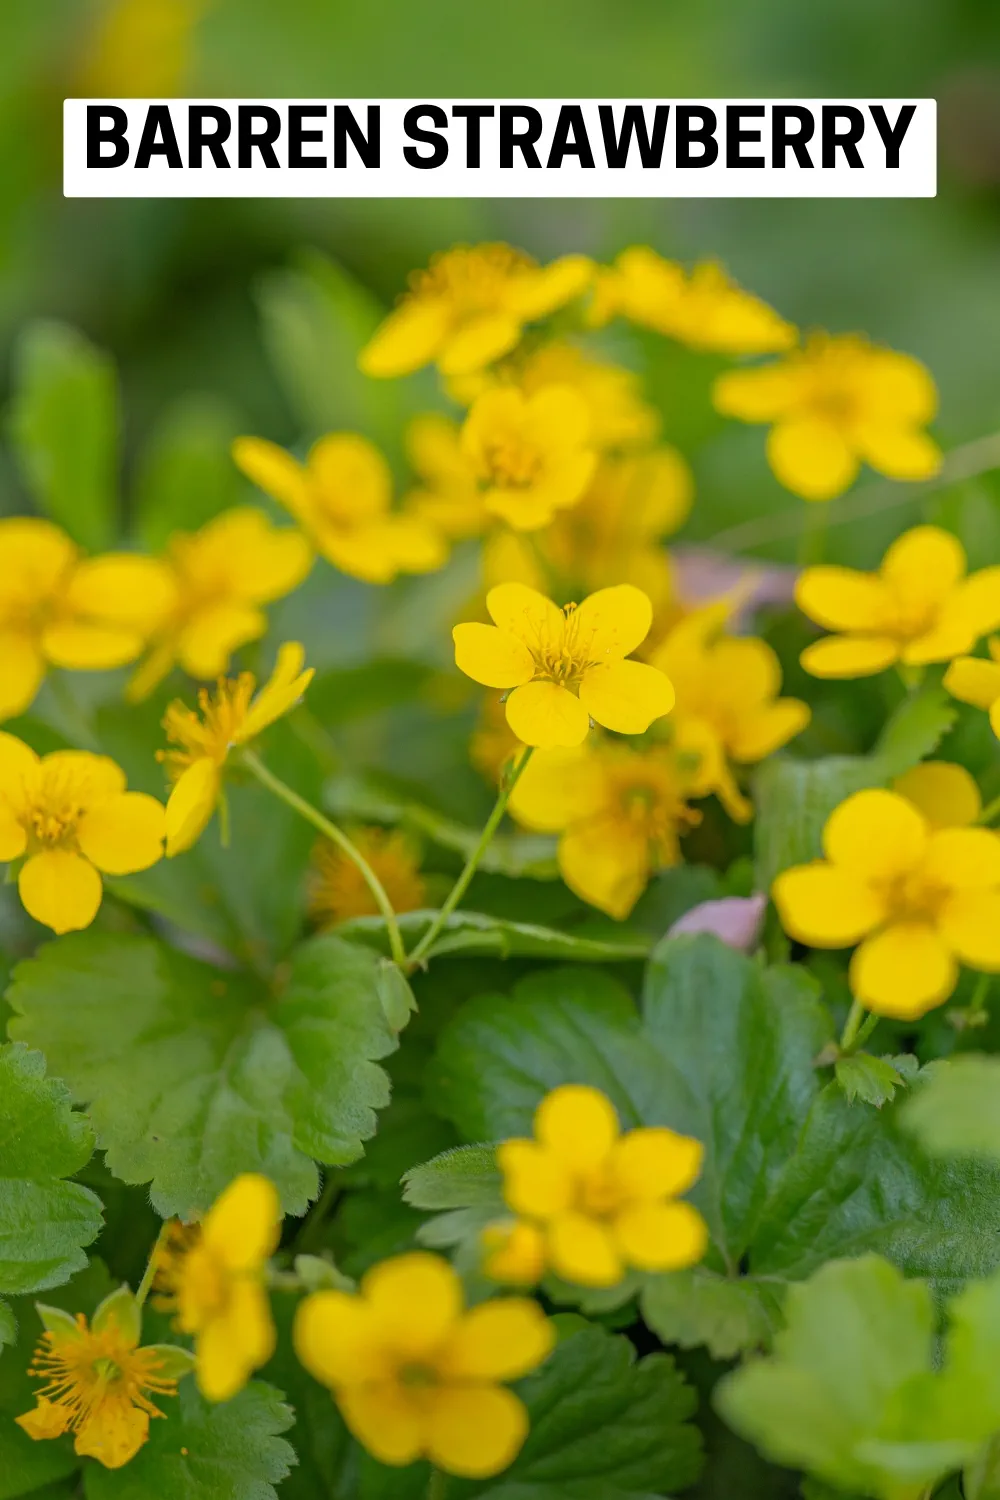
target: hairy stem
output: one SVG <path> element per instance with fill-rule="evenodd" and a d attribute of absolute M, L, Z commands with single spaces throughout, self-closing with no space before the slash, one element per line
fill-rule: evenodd
<path fill-rule="evenodd" d="M 171 1222 L 167 1220 L 162 1223 L 158 1234 L 150 1253 L 144 1273 L 136 1293 L 136 1303 L 140 1308 L 144 1305 L 152 1285 L 156 1272 L 159 1252 L 167 1236 Z"/>
<path fill-rule="evenodd" d="M 849 1053 L 856 1045 L 865 1015 L 864 1007 L 858 999 L 854 998 L 839 1041 L 839 1049 L 842 1054 Z"/>

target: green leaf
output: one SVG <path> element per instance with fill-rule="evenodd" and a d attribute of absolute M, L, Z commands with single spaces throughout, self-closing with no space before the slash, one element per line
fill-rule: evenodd
<path fill-rule="evenodd" d="M 837 1059 L 835 1065 L 835 1076 L 849 1104 L 859 1100 L 879 1108 L 894 1098 L 896 1090 L 907 1085 L 905 1070 L 901 1071 L 896 1062 L 904 1063 L 904 1059 L 893 1060 L 864 1053 L 859 1053 Z"/>
<path fill-rule="evenodd" d="M 747 1350 L 767 1347 L 782 1322 L 783 1287 L 750 1277 L 726 1278 L 701 1266 L 688 1270 L 648 1279 L 641 1296 L 643 1319 L 664 1342 L 690 1348 L 705 1345 L 715 1359 L 728 1360 Z"/>
<path fill-rule="evenodd" d="M 255 1381 L 228 1402 L 212 1406 L 199 1395 L 192 1379 L 181 1382 L 176 1399 L 170 1397 L 167 1419 L 150 1423 L 149 1439 L 125 1467 L 111 1471 L 96 1463 L 84 1467 L 84 1488 L 87 1500 L 235 1500 L 279 1500 L 275 1486 L 288 1476 L 296 1460 L 292 1446 L 280 1436 L 293 1424 L 293 1413 L 273 1388 Z"/>
<path fill-rule="evenodd" d="M 477 912 L 458 910 L 449 916 L 427 954 L 427 959 L 448 954 L 475 954 L 499 957 L 533 957 L 565 962 L 614 963 L 647 957 L 651 941 L 639 934 L 591 938 L 523 922 L 510 921 Z M 384 921 L 381 917 L 358 917 L 340 925 L 337 930 L 341 936 L 387 953 L 389 948 Z M 436 915 L 431 910 L 402 913 L 399 924 L 408 952 L 417 944 Z"/>
<path fill-rule="evenodd" d="M 216 396 L 186 396 L 169 407 L 156 425 L 139 462 L 134 506 L 136 531 L 145 548 L 160 552 L 175 532 L 197 530 L 215 515 L 240 501 L 241 481 L 230 454 L 231 443 L 243 428 L 236 412 Z"/>
<path fill-rule="evenodd" d="M 957 716 L 957 705 L 940 685 L 931 685 L 905 698 L 883 728 L 871 757 L 886 781 L 901 775 L 933 752 L 955 723 Z"/>
<path fill-rule="evenodd" d="M 441 1210 L 501 1202 L 501 1182 L 493 1147 L 473 1145 L 451 1149 L 406 1173 L 403 1180 L 403 1198 L 413 1207 L 424 1210 Z"/>
<path fill-rule="evenodd" d="M 810 861 L 820 856 L 823 825 L 836 806 L 856 790 L 885 784 L 889 774 L 871 758 L 836 756 L 806 762 L 778 755 L 767 759 L 753 778 L 753 795 L 756 811 L 754 836 L 757 888 L 768 892 L 777 874 L 791 866 Z"/>
<path fill-rule="evenodd" d="M 117 531 L 117 474 L 119 426 L 117 383 L 113 361 L 75 329 L 54 321 L 40 321 L 30 324 L 20 337 L 15 353 L 15 387 L 11 420 L 13 444 L 26 480 L 41 510 L 64 528 L 81 545 L 94 551 L 111 546 Z"/>
<path fill-rule="evenodd" d="M 83 1168 L 93 1152 L 93 1135 L 87 1120 L 72 1111 L 68 1092 L 62 1083 L 46 1077 L 44 1057 L 19 1044 L 0 1045 L 0 1294 L 20 1294 L 50 1288 L 64 1282 L 87 1263 L 84 1248 L 98 1236 L 102 1221 L 100 1200 L 88 1188 L 63 1180 Z M 11 1311 L 0 1301 L 0 1343 L 12 1340 L 14 1330 Z"/>
<path fill-rule="evenodd" d="M 826 1264 L 810 1281 L 790 1291 L 786 1303 L 787 1327 L 775 1337 L 774 1356 L 747 1364 L 721 1381 L 715 1401 L 726 1420 L 776 1462 L 803 1468 L 820 1479 L 883 1500 L 917 1500 L 937 1481 L 972 1458 L 1000 1423 L 1000 1277 L 972 1286 L 951 1304 L 943 1368 L 934 1368 L 935 1309 L 926 1284 L 904 1280 L 897 1270 L 876 1256 Z"/>
<path fill-rule="evenodd" d="M 903 1125 L 917 1136 L 927 1151 L 936 1156 L 978 1156 L 1000 1161 L 1000 1056 L 971 1053 L 933 1063 L 927 1070 L 922 1083 L 907 1103 L 901 1117 Z"/>
<path fill-rule="evenodd" d="M 245 976 L 212 969 L 149 938 L 88 932 L 52 943 L 18 968 L 8 998 L 16 1014 L 11 1032 L 42 1046 L 79 1101 L 86 1101 L 111 1171 L 128 1183 L 150 1182 L 152 1203 L 163 1217 L 202 1215 L 226 1184 L 240 1172 L 259 1171 L 275 1180 L 287 1213 L 300 1214 L 319 1189 L 316 1161 L 337 1166 L 358 1158 L 389 1095 L 388 1080 L 377 1062 L 398 1046 L 377 994 L 375 955 L 332 936 L 319 937 L 295 950 L 285 988 L 276 996 Z"/>

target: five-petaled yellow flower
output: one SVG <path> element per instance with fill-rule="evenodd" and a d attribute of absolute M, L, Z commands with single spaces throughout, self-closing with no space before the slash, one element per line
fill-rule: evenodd
<path fill-rule="evenodd" d="M 164 855 L 165 817 L 163 805 L 143 793 L 127 792 L 125 774 L 110 758 L 76 750 L 57 751 L 41 757 L 16 737 L 0 731 L 0 862 L 23 860 L 17 877 L 21 901 L 30 915 L 59 934 L 88 927 L 98 913 L 103 893 L 101 874 L 119 876 L 148 869 Z"/>
<path fill-rule="evenodd" d="M 169 584 L 156 560 L 124 553 L 85 559 L 62 529 L 44 519 L 19 517 L 0 520 L 0 720 L 18 716 L 30 707 L 49 667 L 77 670 L 98 670 L 121 667 L 137 659 L 169 598 Z"/>
<path fill-rule="evenodd" d="M 767 456 L 774 474 L 784 486 L 808 501 L 832 500 L 852 484 L 863 462 L 892 479 L 923 480 L 936 474 L 942 462 L 939 448 L 923 429 L 936 413 L 937 397 L 934 381 L 924 366 L 913 357 L 871 344 L 861 336 L 814 334 L 805 345 L 775 364 L 726 372 L 714 384 L 714 402 L 720 413 L 748 422 L 773 424 L 767 440 Z"/>
<path fill-rule="evenodd" d="M 949 660 L 971 650 L 979 638 L 1000 624 L 1000 566 L 992 566 L 966 576 L 966 554 L 956 537 L 935 526 L 921 525 L 903 534 L 888 548 L 878 572 L 870 574 L 839 566 L 819 566 L 806 569 L 796 583 L 796 603 L 811 620 L 838 633 L 806 647 L 800 659 L 806 670 L 818 677 L 850 678 L 874 674 L 895 663 L 912 666 Z"/>
<path fill-rule="evenodd" d="M 190 848 L 207 826 L 222 793 L 224 768 L 231 750 L 246 745 L 297 703 L 314 675 L 312 669 L 303 670 L 304 652 L 300 643 L 286 643 L 280 647 L 275 669 L 267 683 L 257 693 L 255 676 L 245 672 L 235 679 L 220 679 L 214 690 L 200 690 L 198 712 L 178 700 L 169 705 L 163 721 L 167 739 L 178 748 L 157 752 L 174 784 L 166 806 L 166 851 L 169 858 Z"/>
<path fill-rule="evenodd" d="M 696 1208 L 678 1198 L 698 1180 L 704 1157 L 701 1143 L 664 1127 L 644 1127 L 623 1132 L 610 1099 L 593 1087 L 572 1084 L 558 1087 L 543 1098 L 534 1115 L 534 1139 L 510 1139 L 496 1148 L 505 1201 L 518 1219 L 505 1239 L 487 1235 L 484 1269 L 498 1280 L 534 1280 L 540 1265 L 576 1285 L 599 1287 L 618 1285 L 629 1268 L 652 1273 L 671 1271 L 694 1265 L 704 1255 L 708 1239 L 707 1228 Z"/>
<path fill-rule="evenodd" d="M 304 465 L 276 444 L 254 437 L 238 438 L 233 445 L 233 458 L 239 468 L 260 488 L 287 508 L 320 554 L 341 572 L 373 584 L 389 584 L 401 573 L 426 573 L 442 567 L 448 553 L 439 534 L 416 513 L 392 509 L 393 480 L 388 463 L 376 447 L 365 437 L 347 432 L 327 434 L 312 445 Z"/>
<path fill-rule="evenodd" d="M 314 849 L 308 884 L 308 904 L 310 917 L 321 929 L 329 928 L 355 917 L 378 914 L 379 908 L 356 863 L 328 839 L 321 839 Z M 419 869 L 419 851 L 404 830 L 364 827 L 348 830 L 351 840 L 378 878 L 396 914 L 417 910 L 426 904 L 426 886 Z"/>
<path fill-rule="evenodd" d="M 994 638 L 988 642 L 990 660 L 969 656 L 960 656 L 952 661 L 943 679 L 945 688 L 960 701 L 987 711 L 994 734 L 1000 739 L 1000 639 Z"/>
<path fill-rule="evenodd" d="M 457 666 L 467 675 L 486 686 L 508 690 L 506 713 L 512 731 L 526 745 L 548 748 L 579 745 L 588 733 L 591 718 L 605 728 L 628 734 L 643 733 L 654 720 L 670 711 L 674 694 L 669 680 L 657 668 L 625 658 L 646 638 L 653 618 L 649 598 L 630 584 L 599 590 L 577 606 L 558 607 L 540 593 L 516 582 L 492 588 L 487 597 L 487 609 L 495 624 L 465 623 L 453 628 Z"/>
<path fill-rule="evenodd" d="M 533 830 L 559 833 L 558 862 L 565 883 L 581 898 L 620 920 L 627 917 L 653 874 L 680 862 L 679 837 L 701 817 L 686 805 L 691 786 L 673 751 L 664 745 L 637 751 L 622 743 L 588 743 L 577 748 L 538 751 L 526 765 L 511 794 L 509 808 L 516 821 Z"/>
<path fill-rule="evenodd" d="M 148 655 L 135 672 L 126 695 L 135 702 L 148 696 L 176 664 L 196 680 L 212 681 L 225 672 L 236 649 L 265 635 L 268 620 L 261 607 L 287 595 L 305 579 L 313 563 L 309 543 L 293 528 L 276 528 L 262 512 L 250 506 L 224 511 L 195 533 L 178 533 L 172 536 L 159 568 L 162 597 Z"/>
<path fill-rule="evenodd" d="M 461 1280 L 448 1262 L 430 1253 L 414 1252 L 379 1263 L 364 1275 L 357 1294 L 325 1290 L 308 1297 L 298 1311 L 294 1332 L 296 1352 L 306 1368 L 330 1389 L 351 1432 L 379 1462 L 400 1467 L 425 1457 L 444 1472 L 474 1478 L 491 1476 L 510 1466 L 528 1433 L 528 1416 L 521 1399 L 502 1384 L 531 1372 L 547 1357 L 555 1341 L 552 1329 L 539 1306 L 525 1297 L 502 1298 L 465 1310 Z"/>
<path fill-rule="evenodd" d="M 797 330 L 758 297 L 743 290 L 714 262 L 698 263 L 689 274 L 680 264 L 664 259 L 649 247 L 635 246 L 620 253 L 613 266 L 598 270 L 589 316 L 592 323 L 601 326 L 618 314 L 634 323 L 683 342 L 694 349 L 734 355 L 784 351 L 796 344 Z"/>
<path fill-rule="evenodd" d="M 457 246 L 431 259 L 429 267 L 410 276 L 410 288 L 359 355 L 359 367 L 369 376 L 392 377 L 407 374 L 435 361 L 443 375 L 467 375 L 499 359 L 516 347 L 526 324 L 544 317 L 581 295 L 594 275 L 591 261 L 580 255 L 567 256 L 542 268 L 532 258 L 504 244 L 483 244 L 476 246 Z"/>
<path fill-rule="evenodd" d="M 675 688 L 676 702 L 671 721 L 673 745 L 691 762 L 690 793 L 696 796 L 716 794 L 734 821 L 747 822 L 753 808 L 738 787 L 731 765 L 755 764 L 788 742 L 808 724 L 811 710 L 802 700 L 779 696 L 782 677 L 777 655 L 767 643 L 757 638 L 725 635 L 724 626 L 733 605 L 725 600 L 692 612 L 672 629 L 650 660 L 668 674 Z"/>
<path fill-rule="evenodd" d="M 28 1373 L 45 1381 L 36 1396 L 37 1406 L 14 1420 L 34 1440 L 56 1439 L 72 1431 L 77 1455 L 94 1458 L 109 1470 L 128 1464 L 148 1438 L 150 1418 L 166 1416 L 149 1397 L 175 1396 L 178 1380 L 192 1367 L 191 1357 L 185 1349 L 171 1345 L 140 1346 L 142 1313 L 130 1291 L 124 1287 L 110 1294 L 97 1309 L 89 1326 L 85 1315 L 73 1316 L 59 1309 L 38 1305 L 37 1310 L 45 1328 Z"/>
<path fill-rule="evenodd" d="M 894 792 L 872 788 L 852 794 L 829 818 L 823 832 L 824 859 L 786 870 L 774 881 L 773 894 L 784 928 L 793 938 L 816 948 L 842 948 L 859 944 L 851 960 L 849 976 L 852 992 L 870 1010 L 893 1017 L 915 1019 L 946 1000 L 957 984 L 959 963 L 987 972 L 1000 972 L 1000 837 L 987 829 L 953 825 L 935 829 L 909 799 Z"/>
<path fill-rule="evenodd" d="M 243 1174 L 229 1184 L 206 1215 L 196 1236 L 171 1248 L 161 1263 L 156 1285 L 163 1294 L 163 1305 L 174 1312 L 178 1329 L 195 1338 L 195 1375 L 201 1393 L 212 1402 L 226 1401 L 242 1389 L 254 1371 L 266 1363 L 273 1352 L 276 1338 L 264 1276 L 266 1265 L 279 1242 L 281 1214 L 277 1191 L 268 1179 L 257 1174 Z"/>

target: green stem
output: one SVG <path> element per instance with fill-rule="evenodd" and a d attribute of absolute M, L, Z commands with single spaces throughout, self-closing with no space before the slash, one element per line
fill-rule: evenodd
<path fill-rule="evenodd" d="M 973 1025 L 976 1019 L 986 1012 L 986 1003 L 991 981 L 991 975 L 987 973 L 981 973 L 978 977 L 974 991 L 968 1007 L 968 1021 Z"/>
<path fill-rule="evenodd" d="M 799 539 L 798 558 L 799 565 L 803 567 L 813 566 L 822 562 L 825 550 L 828 521 L 828 502 L 806 502 Z"/>
<path fill-rule="evenodd" d="M 445 1500 L 448 1481 L 448 1476 L 441 1470 L 436 1467 L 432 1467 L 426 1493 L 426 1500 Z"/>
<path fill-rule="evenodd" d="M 1000 796 L 997 796 L 986 805 L 981 811 L 977 820 L 979 824 L 989 824 L 1000 812 Z"/>
<path fill-rule="evenodd" d="M 394 909 L 382 884 L 366 859 L 344 832 L 267 768 L 253 751 L 244 749 L 240 761 L 256 778 L 259 782 L 311 824 L 345 854 L 357 867 L 385 920 L 392 957 L 401 967 L 407 963 L 405 949 Z"/>
<path fill-rule="evenodd" d="M 470 854 L 451 891 L 409 958 L 406 970 L 411 973 L 428 951 L 467 890 L 482 857 L 501 821 L 514 788 L 532 754 L 532 747 L 528 746 L 514 767 L 508 770 L 495 805 L 476 845 Z"/>
<path fill-rule="evenodd" d="M 136 1293 L 136 1303 L 140 1308 L 144 1305 L 152 1285 L 156 1272 L 159 1252 L 167 1236 L 171 1222 L 168 1220 L 163 1222 L 149 1256 L 145 1270 Z"/>
<path fill-rule="evenodd" d="M 854 998 L 840 1038 L 839 1049 L 842 1054 L 850 1052 L 856 1044 L 865 1014 L 865 1010 L 860 1000 Z"/>
<path fill-rule="evenodd" d="M 879 1017 L 876 1013 L 870 1012 L 860 1029 L 855 1040 L 855 1049 L 862 1047 L 869 1038 L 879 1022 Z"/>

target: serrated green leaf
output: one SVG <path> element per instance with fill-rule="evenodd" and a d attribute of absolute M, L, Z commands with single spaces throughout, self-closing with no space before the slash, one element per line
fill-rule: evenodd
<path fill-rule="evenodd" d="M 747 1350 L 767 1347 L 782 1322 L 783 1287 L 750 1277 L 725 1278 L 700 1266 L 686 1271 L 648 1278 L 641 1294 L 643 1319 L 664 1342 L 690 1349 L 704 1344 L 715 1359 L 728 1360 Z"/>
<path fill-rule="evenodd" d="M 1000 1056 L 970 1053 L 934 1063 L 928 1068 L 920 1087 L 914 1091 L 901 1116 L 903 1126 L 917 1136 L 926 1150 L 936 1156 L 978 1156 L 1000 1161 Z"/>
<path fill-rule="evenodd" d="M 649 952 L 650 940 L 634 933 L 604 938 L 592 938 L 523 922 L 511 921 L 477 912 L 459 910 L 449 916 L 427 954 L 428 959 L 446 954 L 485 955 L 504 958 L 533 957 L 562 962 L 611 963 L 644 958 Z M 381 917 L 358 917 L 337 927 L 341 936 L 386 952 L 390 951 L 384 921 Z M 400 915 L 399 924 L 408 952 L 418 943 L 436 914 L 429 911 L 414 911 Z"/>
<path fill-rule="evenodd" d="M 905 698 L 884 726 L 870 758 L 887 781 L 901 775 L 932 753 L 954 724 L 957 717 L 956 703 L 940 685 L 931 685 Z"/>
<path fill-rule="evenodd" d="M 93 1134 L 87 1121 L 71 1109 L 69 1095 L 62 1082 L 46 1077 L 44 1057 L 17 1043 L 0 1045 L 0 1294 L 20 1294 L 55 1287 L 87 1264 L 84 1248 L 98 1236 L 102 1221 L 100 1200 L 89 1189 L 65 1179 L 83 1168 L 93 1152 Z M 3 1325 L 1 1343 L 12 1333 L 10 1310 L 0 1304 Z"/>
<path fill-rule="evenodd" d="M 472 1145 L 448 1150 L 431 1160 L 408 1171 L 403 1178 L 403 1198 L 413 1207 L 425 1210 L 441 1210 L 501 1202 L 501 1182 L 493 1146 Z"/>
<path fill-rule="evenodd" d="M 849 1103 L 860 1100 L 877 1108 L 894 1099 L 897 1089 L 906 1086 L 906 1078 L 889 1058 L 876 1057 L 866 1053 L 858 1053 L 837 1059 L 835 1066 L 835 1077 Z"/>
<path fill-rule="evenodd" d="M 110 1168 L 127 1183 L 149 1182 L 157 1212 L 190 1217 L 203 1213 L 226 1184 L 240 1172 L 258 1170 L 276 1181 L 286 1213 L 301 1214 L 318 1189 L 317 1163 L 340 1165 L 357 1158 L 389 1096 L 388 1080 L 378 1063 L 398 1046 L 377 995 L 375 955 L 332 936 L 319 937 L 295 950 L 286 987 L 275 997 L 245 976 L 214 970 L 149 938 L 90 932 L 65 938 L 18 967 L 8 998 L 15 1011 L 12 1033 L 40 1044 L 79 1100 L 86 1100 Z"/>
<path fill-rule="evenodd" d="M 889 777 L 882 767 L 868 758 L 840 756 L 804 761 L 778 755 L 768 758 L 754 777 L 753 796 L 756 812 L 754 834 L 757 887 L 767 892 L 781 870 L 820 857 L 821 837 L 824 824 L 836 806 L 856 790 L 884 784 Z"/>
<path fill-rule="evenodd" d="M 15 354 L 14 397 L 10 423 L 15 450 L 25 477 L 41 510 L 65 529 L 81 545 L 94 551 L 112 545 L 117 529 L 118 395 L 114 362 L 75 329 L 55 321 L 40 321 L 30 324 L 20 337 Z"/>
<path fill-rule="evenodd" d="M 125 1467 L 112 1471 L 98 1464 L 88 1464 L 84 1471 L 84 1488 L 87 1500 L 223 1500 L 279 1500 L 275 1487 L 288 1475 L 296 1461 L 293 1447 L 280 1436 L 292 1425 L 295 1416 L 276 1390 L 256 1381 L 227 1402 L 212 1406 L 200 1396 L 192 1379 L 181 1383 L 166 1420 L 151 1422 L 148 1441 Z"/>

